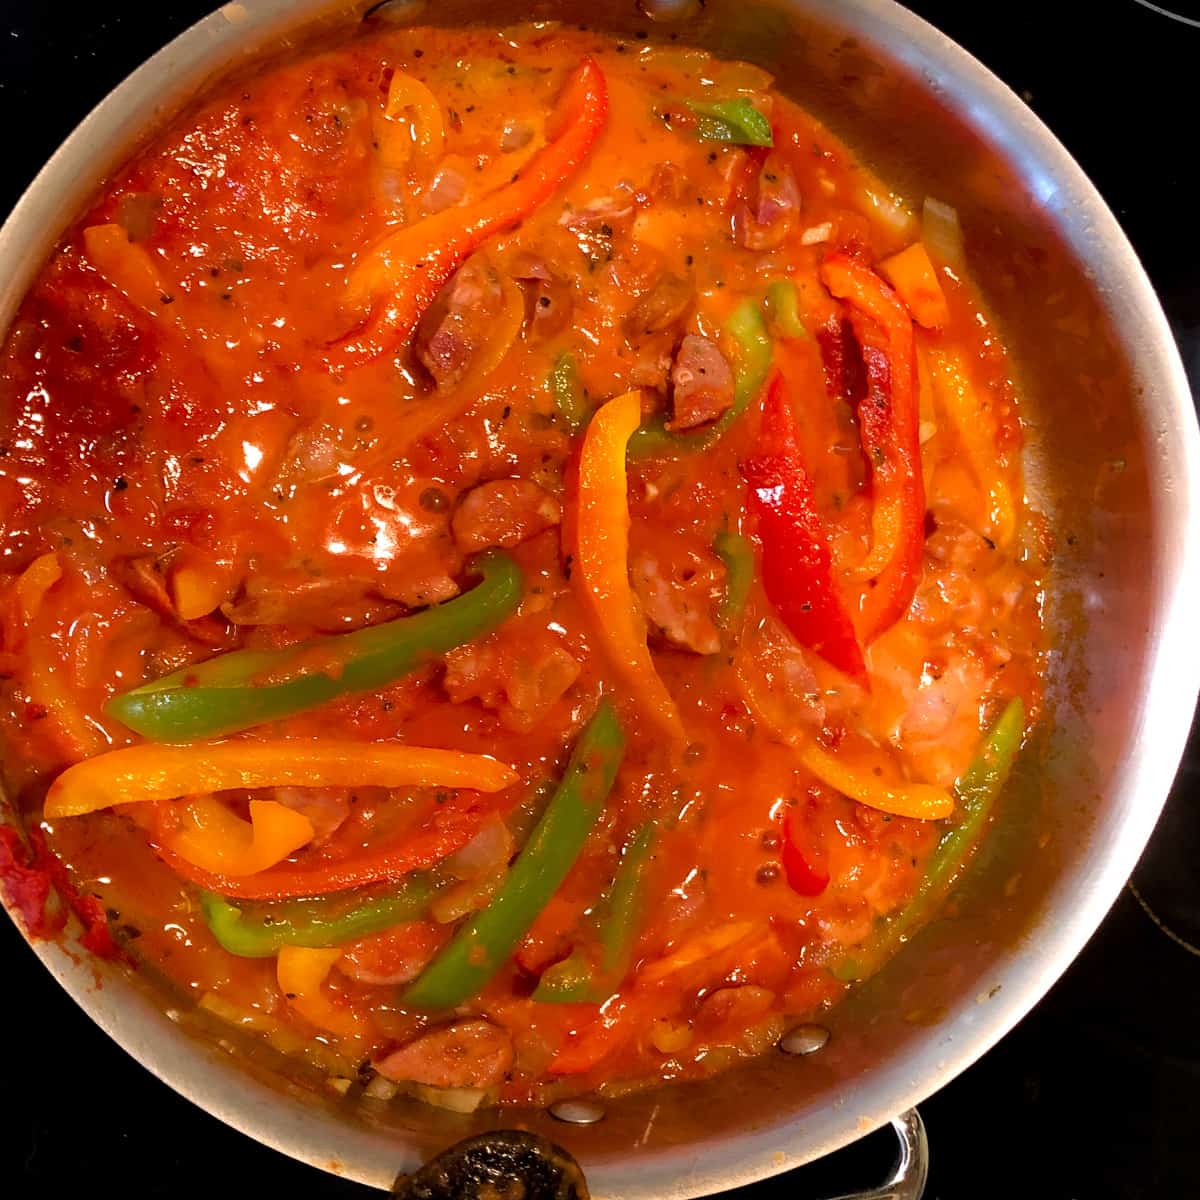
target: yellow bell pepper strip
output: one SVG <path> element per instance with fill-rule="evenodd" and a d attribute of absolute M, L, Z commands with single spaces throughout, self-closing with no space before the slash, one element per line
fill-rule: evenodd
<path fill-rule="evenodd" d="M 125 229 L 116 223 L 87 227 L 82 234 L 85 254 L 89 262 L 109 284 L 124 295 L 131 304 L 148 316 L 174 322 L 176 318 L 173 299 L 154 261 L 144 247 L 131 242 Z"/>
<path fill-rule="evenodd" d="M 729 100 L 712 102 L 688 101 L 688 107 L 698 118 L 696 132 L 699 139 L 704 140 L 765 147 L 774 145 L 770 121 L 743 96 Z"/>
<path fill-rule="evenodd" d="M 386 119 L 394 122 L 401 118 L 411 119 L 416 147 L 427 158 L 435 158 L 444 149 L 445 129 L 441 108 L 436 98 L 427 86 L 416 78 L 396 69 L 390 81 L 384 112 Z M 402 163 L 402 155 L 394 151 L 388 158 L 393 166 Z"/>
<path fill-rule="evenodd" d="M 776 280 L 769 285 L 766 292 L 764 304 L 772 329 L 781 336 L 787 339 L 796 340 L 808 337 L 808 331 L 800 315 L 798 289 L 792 280 Z"/>
<path fill-rule="evenodd" d="M 628 973 L 635 942 L 643 923 L 646 884 L 658 831 L 656 822 L 648 821 L 638 829 L 624 850 L 600 914 L 590 925 L 589 931 L 599 936 L 598 960 L 594 965 L 586 952 L 578 947 L 565 959 L 549 967 L 542 975 L 532 997 L 535 1002 L 562 1003 L 600 1003 L 614 992 Z"/>
<path fill-rule="evenodd" d="M 875 774 L 874 769 L 854 770 L 810 740 L 796 746 L 801 763 L 814 775 L 829 786 L 862 804 L 893 815 L 923 820 L 939 820 L 949 816 L 954 811 L 954 800 L 946 790 L 932 785 L 908 782 L 889 783 Z"/>
<path fill-rule="evenodd" d="M 256 874 L 274 865 L 309 843 L 315 834 L 311 821 L 301 813 L 275 801 L 254 800 L 249 803 L 250 822 L 246 822 L 212 796 L 197 796 L 172 812 L 177 822 L 164 841 L 174 854 L 202 870 L 234 877 Z"/>
<path fill-rule="evenodd" d="M 944 833 L 932 853 L 926 873 L 914 896 L 896 915 L 884 921 L 867 942 L 834 967 L 836 977 L 847 982 L 867 978 L 923 925 L 939 908 L 977 846 L 997 798 L 1008 779 L 1024 734 L 1025 707 L 1019 696 L 1010 701 L 985 738 L 979 753 L 955 786 L 959 815 L 955 824 Z"/>
<path fill-rule="evenodd" d="M 738 686 L 748 706 L 762 724 L 793 749 L 806 769 L 833 789 L 869 807 L 895 815 L 925 820 L 941 820 L 954 811 L 954 800 L 948 792 L 932 785 L 904 782 L 888 782 L 888 765 L 883 761 L 855 770 L 810 740 L 809 736 L 783 724 L 766 696 L 760 691 L 761 679 L 750 672 L 738 671 Z"/>
<path fill-rule="evenodd" d="M 181 746 L 146 744 L 115 750 L 73 765 L 57 777 L 48 790 L 43 811 L 49 820 L 77 816 L 124 803 L 168 800 L 227 790 L 278 787 L 417 787 L 468 788 L 484 792 L 499 792 L 519 780 L 514 769 L 488 756 L 390 743 L 367 743 L 336 739 L 274 739 L 259 741 L 239 740 Z"/>
<path fill-rule="evenodd" d="M 996 452 L 996 423 L 990 400 L 971 384 L 960 360 L 951 352 L 930 347 L 927 355 L 933 382 L 934 393 L 940 407 L 947 415 L 965 451 L 971 471 L 987 496 L 992 536 L 998 547 L 1007 548 L 1015 535 L 1017 519 L 1012 493 L 999 468 Z"/>
<path fill-rule="evenodd" d="M 342 1037 L 359 1037 L 367 1032 L 365 1022 L 350 1010 L 337 1005 L 323 992 L 323 984 L 342 953 L 340 949 L 318 949 L 295 946 L 285 946 L 279 950 L 276 967 L 277 981 L 289 1005 L 311 1024 Z"/>
<path fill-rule="evenodd" d="M 936 271 L 923 244 L 919 240 L 899 253 L 881 261 L 878 266 L 879 272 L 893 287 L 917 323 L 928 329 L 940 329 L 949 323 L 950 315 L 945 294 L 938 280 Z"/>
<path fill-rule="evenodd" d="M 402 994 L 402 1003 L 415 1009 L 451 1009 L 479 992 L 503 965 L 570 871 L 591 831 L 603 811 L 624 754 L 625 738 L 612 706 L 604 700 L 579 737 L 561 781 L 538 824 L 490 904 L 456 932 L 452 941 Z"/>
<path fill-rule="evenodd" d="M 655 669 L 646 639 L 646 627 L 629 582 L 628 554 L 630 521 L 627 496 L 626 452 L 629 439 L 641 419 L 641 392 L 630 391 L 605 403 L 593 416 L 586 431 L 579 462 L 573 581 L 577 584 L 584 606 L 594 617 L 600 640 L 612 664 L 630 689 L 630 696 L 653 724 L 673 741 L 682 741 L 685 733 L 677 707 Z"/>
<path fill-rule="evenodd" d="M 925 536 L 925 498 L 921 471 L 915 339 L 911 317 L 886 282 L 865 263 L 842 252 L 829 253 L 821 267 L 821 279 L 832 295 L 845 301 L 865 362 L 868 389 L 857 408 L 861 441 L 871 471 L 874 545 L 887 547 L 887 560 L 864 593 L 856 623 L 862 643 L 869 644 L 904 615 L 919 584 Z"/>
<path fill-rule="evenodd" d="M 746 300 L 736 308 L 726 321 L 722 332 L 735 351 L 735 388 L 733 404 L 711 425 L 693 432 L 675 433 L 666 429 L 662 417 L 657 417 L 637 429 L 630 439 L 629 458 L 636 460 L 704 451 L 715 445 L 733 424 L 738 421 L 763 388 L 772 363 L 773 345 L 760 304 L 754 300 Z"/>
<path fill-rule="evenodd" d="M 585 394 L 579 379 L 574 355 L 569 352 L 562 352 L 555 361 L 550 378 L 550 387 L 557 413 L 566 430 L 572 435 L 576 433 L 586 424 L 588 411 Z"/>
<path fill-rule="evenodd" d="M 29 624 L 37 614 L 47 593 L 62 577 L 63 571 L 57 553 L 51 552 L 40 556 L 27 566 L 12 586 L 12 593 L 16 600 L 19 614 L 25 625 Z"/>
<path fill-rule="evenodd" d="M 714 540 L 713 547 L 726 569 L 725 592 L 717 608 L 717 621 L 720 627 L 727 630 L 735 627 L 744 612 L 755 575 L 755 562 L 753 546 L 748 538 L 736 531 L 725 530 L 718 534 Z"/>
<path fill-rule="evenodd" d="M 583 60 L 569 81 L 560 108 L 562 116 L 561 132 L 538 152 L 511 182 L 468 204 L 449 208 L 386 235 L 360 257 L 348 280 L 348 303 L 372 305 L 366 324 L 327 347 L 327 361 L 334 369 L 372 360 L 407 339 L 440 290 L 460 264 L 486 239 L 517 224 L 550 198 L 573 175 L 587 157 L 606 125 L 608 103 L 606 82 L 598 65 L 589 58 Z"/>
<path fill-rule="evenodd" d="M 470 569 L 481 581 L 458 597 L 414 614 L 344 634 L 322 635 L 280 650 L 236 650 L 184 668 L 112 698 L 105 712 L 144 737 L 175 742 L 236 732 L 303 711 L 343 695 L 376 689 L 408 675 L 436 656 L 490 632 L 515 611 L 523 593 L 523 575 L 511 556 L 491 550 L 471 561 Z"/>
<path fill-rule="evenodd" d="M 272 956 L 286 946 L 330 949 L 423 916 L 443 882 L 426 873 L 416 873 L 385 891 L 360 891 L 281 902 L 235 905 L 215 893 L 200 891 L 201 911 L 211 932 L 224 950 L 240 957 L 260 958 Z"/>

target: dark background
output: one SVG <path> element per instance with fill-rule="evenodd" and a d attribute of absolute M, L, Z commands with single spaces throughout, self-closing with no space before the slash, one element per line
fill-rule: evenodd
<path fill-rule="evenodd" d="M 1038 1197 L 1067 1200 L 1195 1196 L 1200 1178 L 1200 953 L 1166 935 L 1149 916 L 1138 895 L 1176 935 L 1200 946 L 1200 736 L 1193 745 L 1152 846 L 1097 936 L 1037 1009 L 990 1054 L 922 1106 L 931 1139 L 930 1200 Z M 1196 77 L 1200 70 L 1200 28 L 1157 13 L 1133 0 L 1014 0 L 993 4 L 956 0 L 910 0 L 910 6 L 958 40 L 1019 91 L 1080 161 L 1113 207 L 1150 271 L 1184 352 L 1194 389 L 1200 376 L 1200 257 L 1195 236 L 1200 207 L 1190 180 L 1196 169 Z M 159 1083 L 92 1026 L 35 962 L 6 919 L 0 921 L 0 1030 L 0 1093 L 6 1100 L 0 1132 L 0 1194 L 14 1199 L 88 1193 L 184 1199 L 273 1191 L 318 1199 L 371 1194 L 280 1157 L 210 1118 Z M 0 212 L 7 210 L 45 158 L 93 104 L 146 56 L 214 5 L 210 0 L 24 3 L 0 0 L 0 140 L 6 164 L 0 180 Z M 886 1132 L 785 1177 L 743 1190 L 737 1200 L 822 1196 L 879 1183 L 893 1154 Z M 1179 13 L 1200 21 L 1196 0 L 1160 0 Z"/>

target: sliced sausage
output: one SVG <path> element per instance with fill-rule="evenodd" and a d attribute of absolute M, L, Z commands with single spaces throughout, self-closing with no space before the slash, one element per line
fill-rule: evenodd
<path fill-rule="evenodd" d="M 418 329 L 414 344 L 417 357 L 439 388 L 453 387 L 466 373 L 473 358 L 488 339 L 503 302 L 503 289 L 499 275 L 486 260 L 476 258 L 468 261 L 449 281 Z"/>
<path fill-rule="evenodd" d="M 501 1083 L 513 1065 L 514 1053 L 512 1042 L 507 1032 L 486 1020 L 470 1019 L 435 1028 L 389 1054 L 374 1066 L 379 1073 L 393 1080 L 447 1088 L 488 1088 Z"/>
<path fill-rule="evenodd" d="M 687 280 L 668 272 L 660 277 L 647 292 L 641 295 L 624 321 L 625 331 L 630 338 L 636 339 L 646 335 L 664 331 L 679 323 L 691 308 L 694 292 L 693 285 Z"/>
<path fill-rule="evenodd" d="M 699 654 L 711 654 L 720 650 L 720 638 L 713 614 L 723 572 L 721 564 L 712 556 L 706 558 L 691 548 L 671 541 L 651 550 L 636 552 L 631 558 L 630 567 L 632 584 L 646 616 L 672 644 Z"/>
<path fill-rule="evenodd" d="M 532 481 L 517 479 L 504 479 L 482 483 L 464 494 L 451 520 L 452 533 L 459 548 L 468 553 L 492 546 L 510 548 L 559 523 L 561 514 L 560 505 L 554 497 Z"/>
<path fill-rule="evenodd" d="M 779 155 L 769 154 L 765 160 L 751 188 L 749 197 L 735 208 L 733 219 L 735 236 L 741 245 L 752 250 L 764 250 L 778 247 L 795 226 L 801 203 L 799 188 L 790 166 Z"/>
<path fill-rule="evenodd" d="M 667 427 L 674 431 L 690 430 L 715 420 L 733 404 L 735 395 L 733 374 L 723 354 L 713 341 L 696 335 L 688 335 L 682 340 L 671 371 L 673 416 Z"/>

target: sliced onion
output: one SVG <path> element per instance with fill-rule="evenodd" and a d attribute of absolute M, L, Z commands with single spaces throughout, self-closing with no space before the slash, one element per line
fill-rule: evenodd
<path fill-rule="evenodd" d="M 376 1074 L 364 1088 L 364 1096 L 383 1101 L 391 1101 L 400 1089 L 398 1084 L 382 1075 Z"/>
<path fill-rule="evenodd" d="M 915 234 L 915 221 L 913 215 L 899 196 L 882 190 L 878 191 L 865 187 L 861 193 L 865 210 L 884 224 L 899 238 L 912 239 Z"/>
<path fill-rule="evenodd" d="M 422 206 L 425 212 L 430 214 L 445 210 L 460 203 L 466 194 L 467 187 L 465 177 L 452 167 L 442 167 L 435 174 L 424 196 Z"/>
<path fill-rule="evenodd" d="M 442 893 L 431 902 L 429 912 L 431 917 L 441 925 L 452 924 L 485 907 L 507 876 L 507 866 L 499 865 L 482 875 L 464 882 Z"/>
<path fill-rule="evenodd" d="M 922 240 L 931 257 L 939 264 L 949 266 L 960 272 L 965 267 L 965 250 L 962 230 L 957 211 L 952 207 L 928 195 L 924 201 L 922 217 Z"/>
<path fill-rule="evenodd" d="M 472 840 L 445 861 L 445 867 L 458 877 L 464 879 L 475 878 L 495 868 L 506 864 L 511 856 L 513 847 L 512 835 L 504 821 L 498 816 L 493 816 L 482 827 Z"/>
<path fill-rule="evenodd" d="M 413 1084 L 412 1090 L 415 1097 L 430 1106 L 462 1114 L 474 1113 L 480 1106 L 488 1095 L 487 1089 L 475 1088 L 441 1088 L 420 1084 Z"/>
<path fill-rule="evenodd" d="M 506 153 L 524 148 L 532 140 L 534 132 L 533 128 L 528 122 L 510 119 L 504 125 L 500 141 L 500 150 Z"/>

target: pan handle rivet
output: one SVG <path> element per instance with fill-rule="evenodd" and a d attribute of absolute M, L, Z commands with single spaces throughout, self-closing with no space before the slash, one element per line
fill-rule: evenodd
<path fill-rule="evenodd" d="M 563 1099 L 550 1105 L 548 1111 L 553 1118 L 563 1122 L 578 1125 L 590 1125 L 602 1120 L 605 1115 L 605 1108 L 595 1100 L 585 1099 Z"/>
<path fill-rule="evenodd" d="M 813 1024 L 801 1024 L 792 1028 L 781 1037 L 777 1047 L 786 1054 L 798 1056 L 810 1055 L 822 1049 L 828 1042 L 830 1035 L 829 1030 L 821 1026 Z"/>

